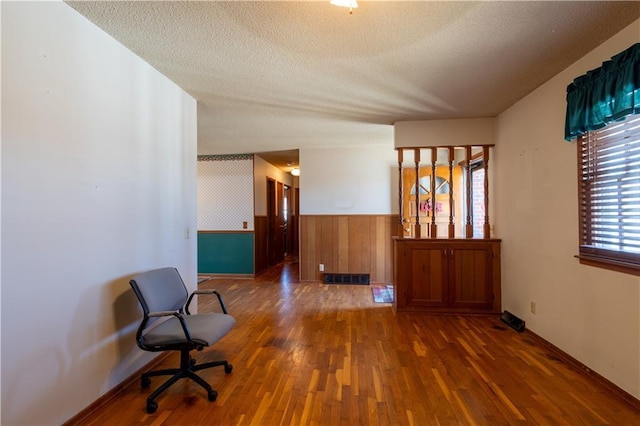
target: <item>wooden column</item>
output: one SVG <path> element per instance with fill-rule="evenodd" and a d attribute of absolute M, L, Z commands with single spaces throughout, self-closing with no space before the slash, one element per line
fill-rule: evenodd
<path fill-rule="evenodd" d="M 489 210 L 489 175 L 488 171 L 489 157 L 489 146 L 483 146 L 483 154 L 484 176 L 484 209 L 485 213 L 483 229 L 483 237 L 486 239 L 490 238 Z"/>
<path fill-rule="evenodd" d="M 399 238 L 404 238 L 404 213 L 403 202 L 404 198 L 403 193 L 403 154 L 404 152 L 402 148 L 400 148 L 397 153 L 398 157 L 398 173 L 399 179 L 398 186 L 399 208 L 398 233 Z"/>
<path fill-rule="evenodd" d="M 420 176 L 419 170 L 420 156 L 420 149 L 414 149 L 415 175 L 415 196 L 416 194 L 415 203 L 416 214 L 415 217 L 415 238 L 422 238 L 422 234 L 420 220 L 420 182 L 419 184 Z"/>
<path fill-rule="evenodd" d="M 433 147 L 432 146 L 431 150 L 431 163 L 432 163 L 430 191 L 431 214 L 430 235 L 431 238 L 437 238 L 436 210 L 436 172 L 437 152 L 437 148 Z"/>
<path fill-rule="evenodd" d="M 465 146 L 466 174 L 466 209 L 467 211 L 465 229 L 465 238 L 473 238 L 472 208 L 472 202 L 471 179 L 471 146 Z"/>
<path fill-rule="evenodd" d="M 453 187 L 454 183 L 453 178 L 453 172 L 454 156 L 455 152 L 453 147 L 449 147 L 448 150 L 449 172 L 449 214 L 448 237 L 451 238 L 455 238 L 454 209 L 453 196 L 454 192 Z"/>

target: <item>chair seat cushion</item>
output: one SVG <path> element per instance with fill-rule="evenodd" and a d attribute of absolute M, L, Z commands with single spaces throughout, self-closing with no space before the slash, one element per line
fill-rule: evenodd
<path fill-rule="evenodd" d="M 224 336 L 235 324 L 235 320 L 231 315 L 219 313 L 207 313 L 203 314 L 184 315 L 185 321 L 193 340 L 198 344 L 205 346 L 211 345 Z M 146 333 L 143 337 L 145 345 L 150 346 L 179 345 L 188 342 L 179 321 L 177 317 L 171 317 L 157 325 Z"/>

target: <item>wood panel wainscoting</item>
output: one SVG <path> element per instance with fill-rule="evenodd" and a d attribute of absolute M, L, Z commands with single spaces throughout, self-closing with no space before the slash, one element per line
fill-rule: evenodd
<path fill-rule="evenodd" d="M 324 272 L 339 273 L 370 274 L 370 283 L 391 283 L 393 278 L 393 237 L 397 235 L 399 217 L 395 215 L 301 215 L 299 219 L 300 254 L 300 281 L 321 281 L 323 273 L 319 271 L 319 265 L 324 264 Z"/>

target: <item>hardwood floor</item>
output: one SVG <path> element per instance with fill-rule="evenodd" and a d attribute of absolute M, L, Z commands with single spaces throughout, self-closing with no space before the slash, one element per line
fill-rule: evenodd
<path fill-rule="evenodd" d="M 297 263 L 285 262 L 252 280 L 228 279 L 210 280 L 200 284 L 200 288 L 214 288 L 222 293 L 230 313 L 237 319 L 237 326 L 216 345 L 193 355 L 199 361 L 227 358 L 234 366 L 233 372 L 227 376 L 221 368 L 199 372 L 219 392 L 217 402 L 208 402 L 204 390 L 186 379 L 175 384 L 158 399 L 159 411 L 149 416 L 144 409 L 149 389 L 141 389 L 138 381 L 128 387 L 112 401 L 83 420 L 82 425 L 494 425 L 508 424 L 577 425 L 585 424 L 640 425 L 640 412 L 610 393 L 598 383 L 564 363 L 532 338 L 508 328 L 494 316 L 438 316 L 405 313 L 394 315 L 390 304 L 374 304 L 369 286 L 298 283 Z M 215 300 L 201 298 L 198 305 L 201 313 L 215 305 Z M 179 357 L 171 355 L 159 365 L 164 367 L 177 365 Z M 154 389 L 164 380 L 156 378 L 150 388 Z"/>

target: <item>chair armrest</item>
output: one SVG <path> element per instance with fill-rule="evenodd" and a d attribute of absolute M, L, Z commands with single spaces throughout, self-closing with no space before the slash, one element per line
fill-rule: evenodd
<path fill-rule="evenodd" d="M 191 302 L 194 296 L 198 294 L 215 294 L 217 297 L 221 307 L 222 311 L 224 314 L 228 314 L 226 307 L 220 294 L 215 290 L 209 289 L 205 289 L 207 290 L 196 290 L 192 292 L 188 299 L 185 309 L 186 313 L 190 316 L 189 307 Z"/>
<path fill-rule="evenodd" d="M 150 318 L 158 317 L 173 316 L 177 317 L 185 334 L 185 336 L 188 342 L 193 343 L 193 341 L 183 315 L 180 311 L 160 311 L 156 312 L 150 312 L 147 316 Z"/>

